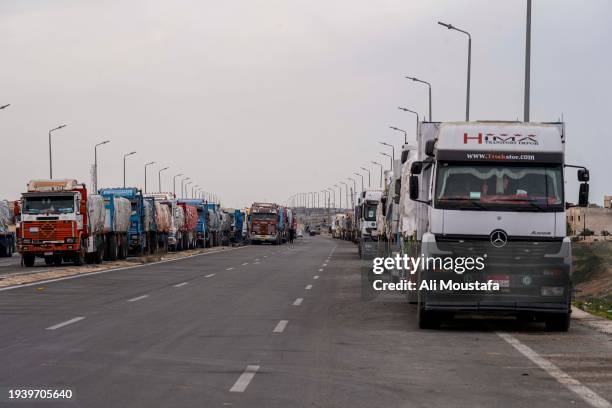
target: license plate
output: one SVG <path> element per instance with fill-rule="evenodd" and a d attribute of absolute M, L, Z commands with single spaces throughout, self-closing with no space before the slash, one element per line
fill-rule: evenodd
<path fill-rule="evenodd" d="M 53 254 L 53 252 L 44 252 L 44 256 L 52 256 Z"/>
<path fill-rule="evenodd" d="M 509 288 L 510 286 L 510 280 L 508 275 L 491 275 L 487 277 L 487 281 L 488 279 L 494 283 L 498 283 L 501 289 L 502 288 Z"/>

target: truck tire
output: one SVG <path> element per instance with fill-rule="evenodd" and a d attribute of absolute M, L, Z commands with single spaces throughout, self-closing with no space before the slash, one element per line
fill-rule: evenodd
<path fill-rule="evenodd" d="M 546 330 L 549 331 L 562 332 L 566 332 L 569 330 L 571 322 L 571 317 L 570 313 L 564 313 L 562 314 L 556 314 L 549 316 L 545 317 L 545 322 Z"/>
<path fill-rule="evenodd" d="M 418 321 L 418 325 L 420 329 L 427 329 L 431 330 L 438 329 L 441 323 L 440 317 L 434 312 L 429 311 L 425 311 L 423 307 L 418 307 L 418 315 L 417 317 Z"/>
<path fill-rule="evenodd" d="M 44 259 L 45 265 L 49 266 L 53 265 L 53 257 L 52 255 L 50 256 L 45 256 Z"/>
<path fill-rule="evenodd" d="M 54 255 L 53 260 L 54 265 L 57 266 L 61 266 L 63 261 L 63 259 L 62 255 Z"/>
<path fill-rule="evenodd" d="M 118 241 L 116 236 L 115 235 L 111 235 L 106 242 L 107 243 L 106 248 L 104 260 L 114 261 L 117 260 L 118 256 Z"/>
<path fill-rule="evenodd" d="M 22 261 L 24 266 L 27 267 L 33 267 L 35 262 L 35 256 L 32 254 L 24 254 L 22 257 Z"/>
<path fill-rule="evenodd" d="M 74 263 L 76 266 L 80 266 L 84 264 L 86 260 L 86 256 L 84 243 L 83 241 L 79 250 L 74 256 Z"/>

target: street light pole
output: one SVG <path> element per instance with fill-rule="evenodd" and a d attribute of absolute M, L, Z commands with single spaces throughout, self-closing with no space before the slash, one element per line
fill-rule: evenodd
<path fill-rule="evenodd" d="M 133 151 L 129 153 L 124 155 L 123 158 L 123 186 L 125 189 L 126 185 L 126 157 L 136 154 L 136 151 Z"/>
<path fill-rule="evenodd" d="M 339 200 L 339 206 L 340 212 L 342 209 L 342 200 L 341 187 L 336 184 L 333 186 L 339 189 L 339 196 L 338 194 Z"/>
<path fill-rule="evenodd" d="M 383 178 L 383 165 L 377 162 L 373 161 L 370 163 L 375 164 L 380 166 L 380 188 L 384 187 L 383 186 L 383 182 L 382 184 Z"/>
<path fill-rule="evenodd" d="M 418 138 L 419 120 L 419 114 L 415 111 L 402 107 L 398 107 L 398 109 L 399 109 L 406 112 L 412 113 L 416 115 L 416 135 Z"/>
<path fill-rule="evenodd" d="M 388 147 L 391 147 L 392 151 L 392 161 L 391 170 L 393 170 L 395 159 L 394 146 L 390 144 L 383 142 L 379 142 L 379 143 Z"/>
<path fill-rule="evenodd" d="M 342 181 L 339 182 L 345 186 L 345 203 L 347 210 L 348 208 L 348 196 L 349 198 L 348 189 L 348 184 L 346 182 Z"/>
<path fill-rule="evenodd" d="M 525 59 L 525 63 L 524 106 L 524 122 L 530 122 L 530 65 L 531 43 L 531 7 L 532 3 L 531 0 L 527 0 L 526 25 L 526 42 Z"/>
<path fill-rule="evenodd" d="M 162 192 L 161 185 L 161 173 L 166 170 L 169 169 L 169 166 L 163 168 L 158 171 L 158 190 L 160 194 Z"/>
<path fill-rule="evenodd" d="M 405 133 L 404 134 L 404 142 L 406 145 L 407 141 L 407 132 L 404 130 L 393 126 L 389 126 L 391 129 Z"/>
<path fill-rule="evenodd" d="M 462 33 L 468 35 L 468 56 L 467 77 L 467 81 L 466 104 L 466 121 L 469 121 L 470 94 L 471 65 L 471 35 L 467 31 L 460 29 L 456 27 L 451 24 L 444 23 L 439 21 L 438 24 L 447 28 L 450 30 L 454 30 Z M 530 20 L 530 11 L 528 17 Z"/>
<path fill-rule="evenodd" d="M 176 198 L 176 178 L 184 175 L 182 174 L 184 173 L 180 173 L 174 176 L 173 177 L 173 193 Z"/>
<path fill-rule="evenodd" d="M 380 154 L 385 156 L 389 157 L 390 161 L 390 170 L 393 170 L 393 160 L 392 156 L 386 153 L 382 152 L 380 152 Z"/>
<path fill-rule="evenodd" d="M 183 199 L 184 198 L 188 198 L 187 190 L 189 185 L 194 183 L 191 181 L 187 181 L 189 182 L 185 183 L 185 188 L 184 192 L 182 192 Z"/>
<path fill-rule="evenodd" d="M 353 185 L 354 189 L 353 190 L 353 194 L 351 195 L 352 201 L 352 207 L 354 208 L 355 201 L 354 197 L 355 197 L 357 193 L 356 192 L 356 182 L 354 178 L 350 177 L 348 177 L 347 180 L 351 180 L 353 181 Z"/>
<path fill-rule="evenodd" d="M 100 146 L 106 144 L 110 142 L 110 140 L 106 140 L 104 141 L 99 143 L 94 146 L 94 192 L 96 192 L 97 194 L 98 188 L 98 176 L 97 157 L 97 150 L 98 146 Z"/>
<path fill-rule="evenodd" d="M 184 197 L 184 182 L 191 179 L 189 178 L 191 177 L 186 177 L 181 180 L 181 197 Z"/>
<path fill-rule="evenodd" d="M 362 174 L 355 172 L 354 173 L 354 174 L 360 176 L 361 178 L 361 191 L 365 190 L 364 189 L 364 176 Z"/>
<path fill-rule="evenodd" d="M 50 130 L 49 130 L 48 134 L 49 150 L 49 163 L 50 179 L 53 179 L 52 160 L 52 147 L 51 138 L 52 132 L 63 128 L 67 126 L 64 124 L 57 127 Z"/>
<path fill-rule="evenodd" d="M 368 187 L 371 188 L 371 174 L 370 170 L 364 167 L 359 167 L 363 170 L 367 171 L 368 173 Z"/>
<path fill-rule="evenodd" d="M 147 192 L 147 167 L 156 163 L 155 161 L 151 161 L 153 162 L 146 163 L 144 167 L 144 189 L 145 195 Z"/>
<path fill-rule="evenodd" d="M 411 77 L 407 76 L 406 78 L 409 79 L 413 80 L 413 81 L 422 83 L 427 85 L 429 89 L 429 120 L 431 123 L 432 119 L 432 100 L 431 85 L 430 83 L 423 80 L 417 79 L 419 78 Z"/>

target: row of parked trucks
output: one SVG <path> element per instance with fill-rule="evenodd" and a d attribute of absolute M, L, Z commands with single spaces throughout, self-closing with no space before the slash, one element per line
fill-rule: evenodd
<path fill-rule="evenodd" d="M 362 191 L 353 213 L 356 220 L 354 230 L 360 256 L 450 257 L 454 259 L 481 256 L 486 258 L 485 269 L 460 273 L 450 270 L 420 268 L 416 271 L 391 270 L 390 278 L 395 281 L 406 279 L 417 284 L 433 279 L 462 283 L 491 281 L 500 285 L 498 291 L 440 290 L 405 291 L 409 302 L 417 304 L 419 326 L 423 328 L 436 328 L 443 320 L 462 313 L 480 313 L 509 314 L 528 321 L 543 321 L 549 330 L 567 331 L 570 325 L 571 301 L 573 295 L 571 241 L 566 235 L 566 209 L 575 206 L 588 206 L 589 172 L 585 167 L 566 163 L 565 153 L 565 127 L 563 123 L 477 122 L 420 122 L 416 141 L 403 145 L 401 157 L 385 175 L 385 189 Z M 578 204 L 566 202 L 566 168 L 576 169 L 579 184 Z"/>
<path fill-rule="evenodd" d="M 84 184 L 71 179 L 60 180 L 34 180 L 28 183 L 27 192 L 22 194 L 21 200 L 15 203 L 13 210 L 17 221 L 16 235 L 17 250 L 21 253 L 24 266 L 33 266 L 36 258 L 43 258 L 47 264 L 60 264 L 64 262 L 85 263 L 97 263 L 107 260 L 123 259 L 130 255 L 142 255 L 223 245 L 243 243 L 243 222 L 245 211 L 230 209 L 223 209 L 217 204 L 198 199 L 178 199 L 169 193 L 145 195 L 138 188 L 101 188 L 97 194 L 90 194 Z"/>

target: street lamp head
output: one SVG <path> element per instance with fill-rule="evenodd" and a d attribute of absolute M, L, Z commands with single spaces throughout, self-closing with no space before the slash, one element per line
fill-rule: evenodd
<path fill-rule="evenodd" d="M 388 157 L 390 157 L 392 156 L 388 154 L 383 152 L 380 152 L 380 154 Z"/>
<path fill-rule="evenodd" d="M 132 152 L 125 154 L 124 157 L 125 157 L 136 154 L 136 151 L 132 151 Z"/>
<path fill-rule="evenodd" d="M 61 129 L 67 126 L 65 125 L 67 124 L 63 124 L 59 126 L 58 125 L 57 129 Z"/>
<path fill-rule="evenodd" d="M 175 175 L 175 177 L 183 176 L 183 173 L 178 173 L 180 174 Z"/>
<path fill-rule="evenodd" d="M 377 162 L 373 161 L 370 163 L 382 166 L 383 165 Z"/>
<path fill-rule="evenodd" d="M 364 167 L 359 167 L 362 169 L 366 171 L 370 171 Z"/>
<path fill-rule="evenodd" d="M 165 170 L 169 169 L 169 167 L 166 167 L 162 168 L 160 171 L 159 169 L 160 172 Z"/>
<path fill-rule="evenodd" d="M 146 163 L 145 166 L 147 166 L 157 163 L 154 161 L 148 163 Z"/>
<path fill-rule="evenodd" d="M 106 140 L 100 143 L 101 144 L 105 144 L 110 143 L 110 140 Z"/>
<path fill-rule="evenodd" d="M 10 104 L 8 104 L 0 106 L 0 109 L 4 109 L 10 106 Z"/>
<path fill-rule="evenodd" d="M 438 24 L 445 27 L 449 29 L 449 30 L 455 28 L 450 24 L 449 24 L 438 21 Z"/>

